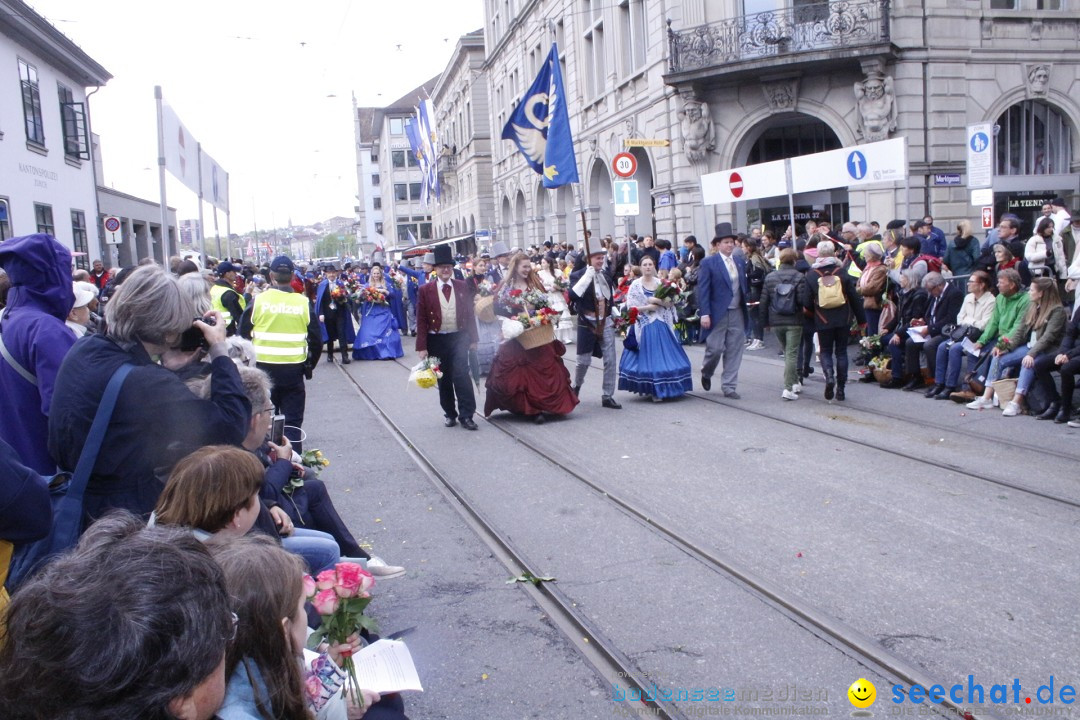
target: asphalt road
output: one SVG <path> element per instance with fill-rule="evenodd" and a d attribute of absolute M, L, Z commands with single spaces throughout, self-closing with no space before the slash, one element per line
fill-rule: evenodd
<path fill-rule="evenodd" d="M 386 632 L 417 626 L 407 639 L 427 692 L 405 698 L 411 717 L 605 717 L 625 713 L 633 706 L 612 700 L 612 691 L 522 590 L 505 582 L 509 574 L 354 387 L 358 383 L 444 475 L 570 597 L 593 625 L 662 688 L 731 688 L 738 697 L 727 709 L 805 706 L 804 712 L 849 713 L 847 686 L 862 676 L 878 686 L 878 715 L 892 710 L 889 674 L 815 632 L 743 585 L 695 558 L 514 438 L 521 437 L 702 547 L 771 581 L 791 596 L 847 624 L 947 686 L 973 676 L 987 687 L 1017 679 L 1032 692 L 1053 675 L 1058 686 L 1075 681 L 1080 634 L 1076 619 L 1078 508 L 992 482 L 1017 482 L 1055 496 L 1079 500 L 1076 438 L 1061 426 L 925 400 L 921 395 L 851 384 L 846 404 L 824 402 L 819 371 L 798 403 L 780 401 L 782 368 L 771 348 L 747 355 L 740 377 L 740 401 L 727 401 L 717 391 L 658 405 L 621 393 L 622 411 L 600 408 L 599 367 L 590 371 L 579 407 L 567 418 L 539 426 L 499 413 L 476 433 L 442 427 L 436 392 L 406 387 L 407 369 L 394 362 L 355 362 L 346 368 L 322 364 L 308 390 L 307 447 L 322 447 L 333 463 L 324 473 L 336 502 L 357 536 L 390 563 L 408 566 L 406 577 L 378 583 L 372 611 Z M 761 698 L 794 685 L 802 699 L 795 704 Z M 714 703 L 676 703 L 687 716 L 724 708 Z M 702 349 L 688 348 L 696 368 Z"/>

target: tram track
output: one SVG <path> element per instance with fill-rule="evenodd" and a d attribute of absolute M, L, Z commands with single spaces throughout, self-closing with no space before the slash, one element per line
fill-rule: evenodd
<path fill-rule="evenodd" d="M 727 557 L 722 556 L 687 537 L 655 517 L 647 509 L 578 471 L 527 437 L 513 430 L 513 424 L 494 418 L 484 418 L 485 422 L 565 474 L 586 486 L 596 494 L 712 571 L 730 580 L 820 639 L 899 684 L 930 687 L 938 683 L 913 664 L 884 648 L 873 638 L 805 601 L 787 590 Z M 636 682 L 638 689 L 650 687 L 647 678 L 586 619 L 573 609 L 573 602 L 556 588 L 543 584 L 529 590 L 534 599 L 592 664 L 599 674 L 610 681 L 614 678 Z M 388 429 L 395 435 L 438 488 L 452 500 L 480 536 L 513 573 L 517 566 L 535 574 L 534 568 L 499 529 L 485 519 L 483 514 L 450 479 L 435 466 L 382 407 L 348 371 L 340 368 Z M 930 708 L 942 715 L 948 712 L 974 719 L 999 717 L 991 712 L 973 713 L 965 706 L 946 699 L 940 708 Z M 661 717 L 684 718 L 676 708 L 659 703 L 647 703 Z M 398 358 L 395 363 L 407 371 L 412 369 Z M 601 650 L 596 656 L 589 650 Z M 567 627 L 579 632 L 567 632 Z"/>
<path fill-rule="evenodd" d="M 1056 494 L 1022 483 L 986 475 L 952 463 L 937 461 L 895 448 L 884 449 L 828 430 L 811 426 L 771 413 L 747 407 L 742 403 L 709 396 L 696 391 L 686 393 L 686 397 L 703 401 L 821 435 L 839 441 L 883 454 L 891 458 L 899 457 L 933 468 L 950 472 L 1074 508 L 1080 509 L 1080 500 Z M 884 413 L 876 413 L 862 408 L 845 406 L 844 408 L 877 415 L 923 427 L 934 427 L 943 431 L 957 432 L 956 428 L 919 423 L 914 420 Z M 1047 454 L 1043 448 L 1019 443 L 1011 443 L 1014 448 Z M 1011 445 L 969 431 L 964 433 L 974 438 L 1005 445 Z M 1060 453 L 1048 453 L 1067 460 L 1077 462 L 1076 457 Z M 760 383 L 749 382 L 743 383 L 759 387 L 770 387 Z M 564 362 L 577 364 L 574 359 L 563 357 Z"/>

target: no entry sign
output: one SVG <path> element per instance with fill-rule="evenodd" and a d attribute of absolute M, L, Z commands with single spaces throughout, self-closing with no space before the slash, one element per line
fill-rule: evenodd
<path fill-rule="evenodd" d="M 775 196 L 782 196 L 787 193 L 785 162 L 781 160 L 741 167 L 703 175 L 701 179 L 703 200 L 705 204 L 731 203 Z"/>
<path fill-rule="evenodd" d="M 729 179 L 729 186 L 732 197 L 739 198 L 743 195 L 744 189 L 743 180 L 741 176 L 738 172 L 731 172 Z"/>

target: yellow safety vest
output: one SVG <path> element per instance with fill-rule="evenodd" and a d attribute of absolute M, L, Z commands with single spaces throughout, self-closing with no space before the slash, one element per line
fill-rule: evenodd
<path fill-rule="evenodd" d="M 220 285 L 214 284 L 210 290 L 212 309 L 219 311 L 222 315 L 226 326 L 230 325 L 233 320 L 231 314 L 221 301 L 226 292 L 235 292 L 232 288 L 228 288 Z M 246 309 L 246 303 L 243 296 L 237 293 L 239 298 L 239 302 L 241 309 Z"/>
<path fill-rule="evenodd" d="M 866 246 L 872 243 L 877 245 L 884 255 L 884 247 L 880 240 L 876 239 L 869 239 L 857 246 L 854 252 L 858 254 L 860 259 L 865 260 L 864 250 Z M 861 277 L 862 271 L 856 264 L 853 258 L 848 270 L 848 274 L 852 277 L 857 279 Z"/>
<path fill-rule="evenodd" d="M 307 341 L 310 312 L 307 298 L 300 294 L 271 289 L 257 296 L 253 301 L 252 322 L 253 326 L 252 341 L 255 349 L 257 362 L 269 364 L 299 364 L 307 360 Z"/>

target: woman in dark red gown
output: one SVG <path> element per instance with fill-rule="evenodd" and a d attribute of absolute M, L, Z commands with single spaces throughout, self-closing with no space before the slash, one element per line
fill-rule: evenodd
<path fill-rule="evenodd" d="M 545 422 L 545 415 L 566 415 L 580 402 L 571 389 L 570 376 L 561 359 L 566 347 L 559 340 L 527 350 L 516 340 L 505 340 L 499 347 L 486 383 L 485 417 L 500 409 L 531 417 L 539 424 Z M 494 306 L 496 314 L 503 317 L 514 317 L 525 309 L 513 292 L 534 290 L 546 295 L 546 291 L 525 253 L 518 252 L 511 260 L 508 272 L 497 290 Z"/>

